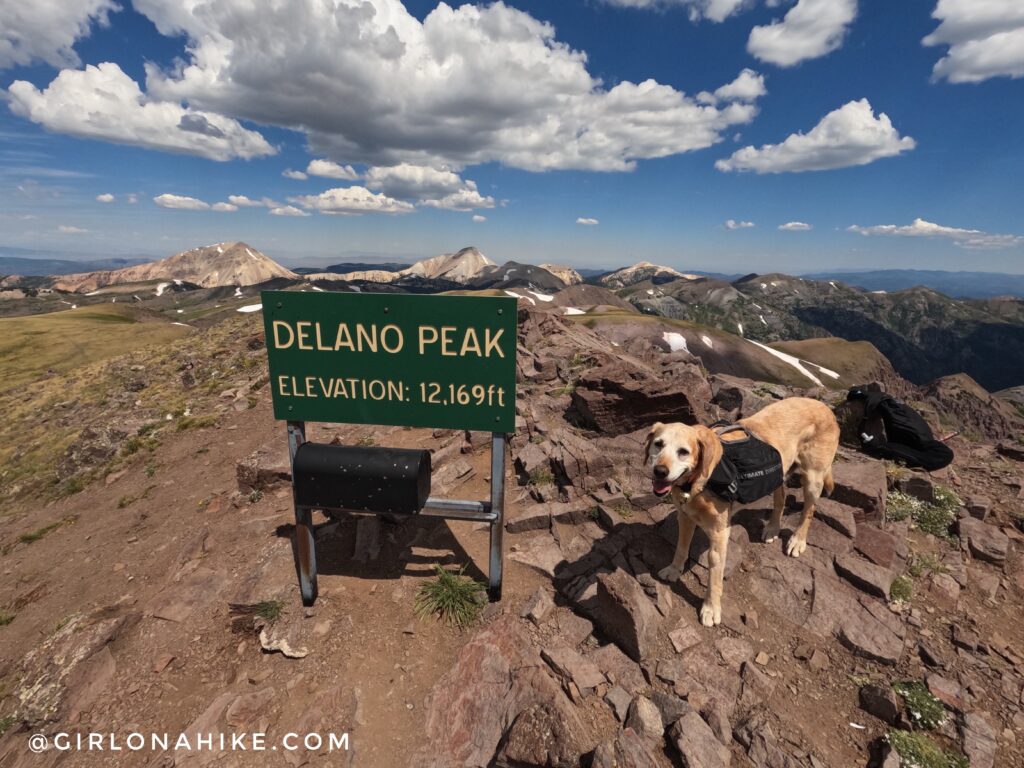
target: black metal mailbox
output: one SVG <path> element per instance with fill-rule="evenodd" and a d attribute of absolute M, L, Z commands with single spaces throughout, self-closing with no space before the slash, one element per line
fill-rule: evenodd
<path fill-rule="evenodd" d="M 380 513 L 413 514 L 420 512 L 427 502 L 431 484 L 431 464 L 429 450 L 334 445 L 306 442 L 299 446 L 294 456 L 293 477 L 295 501 L 298 506 L 319 509 L 339 509 Z"/>

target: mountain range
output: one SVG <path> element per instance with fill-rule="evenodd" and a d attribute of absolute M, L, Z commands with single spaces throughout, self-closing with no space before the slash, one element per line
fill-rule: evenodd
<path fill-rule="evenodd" d="M 116 289 L 137 301 L 148 301 L 169 291 L 219 290 L 208 295 L 212 302 L 244 298 L 242 290 L 268 285 L 330 291 L 443 292 L 453 290 L 490 291 L 516 296 L 521 301 L 605 325 L 614 336 L 623 322 L 635 326 L 630 332 L 656 336 L 670 349 L 680 345 L 695 353 L 718 359 L 717 367 L 728 372 L 727 355 L 788 355 L 800 358 L 811 348 L 823 359 L 803 361 L 828 371 L 844 365 L 843 354 L 863 359 L 863 370 L 880 370 L 875 352 L 906 379 L 917 384 L 964 372 L 992 392 L 1024 384 L 1024 300 L 1008 297 L 958 299 L 931 288 L 868 289 L 837 279 L 814 279 L 781 274 L 749 274 L 733 280 L 682 272 L 646 261 L 598 274 L 569 267 L 510 261 L 498 266 L 474 246 L 407 264 L 344 263 L 323 271 L 289 270 L 243 241 L 203 246 L 154 262 L 26 280 L 15 276 L 0 281 L 0 297 L 25 303 L 25 314 L 41 311 L 29 305 L 40 295 L 75 296 L 63 304 L 89 303 Z M 828 345 L 826 339 L 869 343 L 874 351 Z M 22 311 L 9 300 L 1 305 L 5 315 Z M 726 343 L 721 333 L 730 335 L 735 341 Z M 804 379 L 821 380 L 818 373 Z"/>

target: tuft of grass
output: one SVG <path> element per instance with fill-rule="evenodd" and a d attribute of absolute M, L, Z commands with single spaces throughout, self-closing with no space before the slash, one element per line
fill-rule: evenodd
<path fill-rule="evenodd" d="M 892 521 L 901 521 L 909 518 L 917 529 L 947 541 L 951 540 L 949 529 L 956 518 L 956 511 L 962 502 L 951 490 L 943 486 L 936 485 L 934 490 L 936 499 L 935 503 L 928 503 L 898 491 L 891 491 L 887 497 L 886 517 Z"/>
<path fill-rule="evenodd" d="M 275 600 L 268 600 L 257 603 L 254 608 L 254 613 L 269 623 L 273 623 L 280 619 L 283 612 L 283 605 L 282 601 L 274 599 Z"/>
<path fill-rule="evenodd" d="M 912 581 L 907 575 L 902 575 L 893 580 L 890 590 L 889 596 L 891 601 L 895 603 L 904 602 L 909 602 L 912 596 L 913 590 Z"/>
<path fill-rule="evenodd" d="M 486 586 L 480 582 L 464 575 L 465 565 L 456 572 L 448 571 L 439 564 L 435 566 L 436 578 L 422 585 L 419 590 L 415 599 L 414 608 L 416 614 L 422 618 L 429 615 L 435 615 L 441 620 L 462 629 L 468 627 L 478 619 L 486 603 L 485 591 Z"/>
<path fill-rule="evenodd" d="M 948 573 L 948 569 L 936 556 L 929 553 L 914 554 L 907 569 L 911 577 L 918 578 L 928 573 Z"/>
<path fill-rule="evenodd" d="M 0 611 L 0 626 L 6 626 L 12 623 L 15 618 L 15 614 L 9 613 L 5 611 Z"/>
<path fill-rule="evenodd" d="M 906 477 L 909 473 L 908 469 L 902 464 L 895 463 L 893 464 L 887 464 L 886 469 L 886 473 L 887 477 L 897 480 Z"/>
<path fill-rule="evenodd" d="M 211 427 L 217 425 L 219 418 L 217 415 L 212 414 L 204 416 L 182 416 L 177 423 L 176 428 L 179 432 L 191 429 L 199 429 Z"/>
<path fill-rule="evenodd" d="M 926 685 L 919 681 L 894 682 L 893 689 L 904 701 L 911 720 L 915 726 L 925 730 L 933 730 L 943 725 L 947 716 L 946 710 L 941 701 L 931 694 Z"/>
<path fill-rule="evenodd" d="M 259 502 L 263 497 L 263 493 L 260 489 L 255 489 L 248 494 L 248 499 L 251 504 L 255 504 Z"/>
<path fill-rule="evenodd" d="M 370 447 L 375 446 L 377 443 L 374 437 L 368 435 L 360 438 L 357 442 L 357 446 Z"/>
<path fill-rule="evenodd" d="M 632 504 L 620 502 L 613 507 L 613 509 L 619 516 L 625 520 L 631 519 L 633 515 L 633 509 Z"/>
<path fill-rule="evenodd" d="M 893 730 L 884 737 L 901 759 L 901 765 L 905 768 L 969 768 L 969 760 L 961 754 L 943 749 L 926 734 L 919 732 L 912 733 L 907 731 Z"/>
<path fill-rule="evenodd" d="M 1 738 L 18 719 L 16 715 L 8 715 L 0 719 L 0 736 Z"/>
<path fill-rule="evenodd" d="M 554 477 L 549 466 L 544 465 L 534 469 L 529 476 L 529 484 L 534 486 L 545 485 L 551 485 L 554 481 Z"/>
<path fill-rule="evenodd" d="M 19 536 L 19 540 L 23 543 L 30 544 L 40 540 L 48 534 L 66 525 L 73 524 L 75 521 L 73 517 L 67 517 L 61 520 L 39 528 L 33 531 L 24 533 Z"/>

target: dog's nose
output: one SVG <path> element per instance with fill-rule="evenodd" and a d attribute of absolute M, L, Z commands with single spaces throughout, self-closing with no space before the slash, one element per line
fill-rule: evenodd
<path fill-rule="evenodd" d="M 669 472 L 668 468 L 662 465 L 655 465 L 653 469 L 653 474 L 655 478 L 663 480 L 668 476 Z"/>

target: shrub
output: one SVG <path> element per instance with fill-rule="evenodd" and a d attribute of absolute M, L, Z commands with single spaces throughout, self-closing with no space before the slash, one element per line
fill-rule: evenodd
<path fill-rule="evenodd" d="M 900 757 L 902 768 L 969 768 L 969 762 L 966 757 L 954 752 L 944 750 L 927 735 L 919 732 L 914 733 L 895 730 L 889 732 L 885 738 Z"/>
<path fill-rule="evenodd" d="M 893 683 L 893 689 L 904 701 L 911 720 L 914 725 L 925 730 L 933 730 L 941 726 L 946 721 L 946 711 L 941 701 L 931 694 L 926 685 L 919 681 Z"/>
<path fill-rule="evenodd" d="M 469 626 L 479 618 L 486 602 L 484 584 L 464 575 L 465 566 L 454 572 L 448 571 L 439 564 L 435 566 L 436 578 L 422 585 L 415 599 L 414 610 L 421 618 L 430 615 L 437 615 L 439 619 L 462 629 Z"/>
<path fill-rule="evenodd" d="M 908 602 L 912 595 L 912 581 L 907 575 L 902 575 L 894 579 L 890 588 L 890 600 L 893 602 Z"/>
<path fill-rule="evenodd" d="M 951 540 L 949 529 L 956 518 L 956 511 L 962 501 L 949 489 L 942 486 L 935 486 L 936 503 L 928 503 L 899 491 L 893 491 L 888 494 L 886 517 L 892 521 L 900 521 L 910 518 L 914 526 L 920 530 L 947 541 Z"/>

